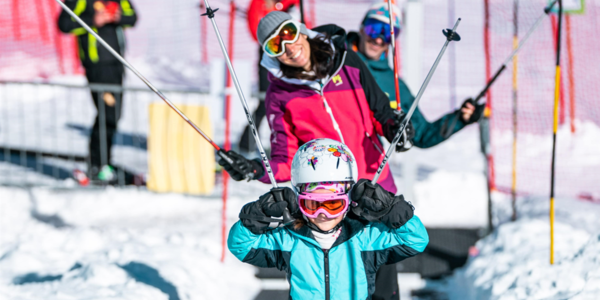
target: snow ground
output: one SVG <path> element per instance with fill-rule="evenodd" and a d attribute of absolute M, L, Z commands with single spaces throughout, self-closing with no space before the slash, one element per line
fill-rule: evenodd
<path fill-rule="evenodd" d="M 220 228 L 221 204 L 219 195 L 208 197 L 195 197 L 179 195 L 161 195 L 133 188 L 122 189 L 56 190 L 41 188 L 23 189 L 0 187 L 0 299 L 230 299 L 253 299 L 261 286 L 254 276 L 255 268 L 240 262 L 228 253 L 224 264 L 219 262 L 221 251 L 221 232 Z M 238 193 L 241 189 L 232 187 L 228 205 L 228 226 L 232 225 L 245 201 L 256 198 L 263 190 L 262 183 L 245 184 L 243 194 Z M 136 279 L 126 271 L 136 267 L 140 270 L 157 270 L 159 277 L 153 284 L 164 291 L 145 283 L 143 278 Z M 15 284 L 32 278 L 49 280 L 38 283 Z"/>
<path fill-rule="evenodd" d="M 519 218 L 515 223 L 507 222 L 510 215 L 510 198 L 503 194 L 495 193 L 495 223 L 500 224 L 494 232 L 476 244 L 476 249 L 466 266 L 456 271 L 454 275 L 445 282 L 445 289 L 451 299 L 598 299 L 600 295 L 600 219 L 596 216 L 600 215 L 600 204 L 564 198 L 556 199 L 555 210 L 555 265 L 549 265 L 550 230 L 548 214 L 549 198 L 532 197 L 518 199 Z"/>

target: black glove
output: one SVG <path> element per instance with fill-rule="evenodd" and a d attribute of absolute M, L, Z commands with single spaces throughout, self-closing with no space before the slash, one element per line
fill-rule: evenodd
<path fill-rule="evenodd" d="M 396 196 L 382 187 L 378 184 L 372 184 L 368 179 L 361 179 L 354 186 L 351 191 L 352 207 L 351 209 L 354 214 L 370 222 L 382 222 L 390 228 L 395 229 L 400 227 L 413 217 L 413 207 L 405 201 L 402 195 Z"/>
<path fill-rule="evenodd" d="M 235 181 L 240 181 L 246 179 L 250 180 L 254 179 L 258 179 L 262 177 L 265 172 L 262 164 L 260 160 L 258 159 L 249 160 L 242 156 L 231 150 L 226 152 L 220 150 L 217 154 L 222 157 L 218 162 L 229 174 Z M 223 156 L 227 157 L 233 161 L 231 165 Z"/>
<path fill-rule="evenodd" d="M 383 126 L 383 132 L 386 139 L 391 143 L 400 128 L 401 123 L 403 122 L 406 115 L 403 111 L 399 110 L 394 110 L 394 117 L 387 120 L 387 121 Z M 409 150 L 412 146 L 412 141 L 415 135 L 415 130 L 412 124 L 412 121 L 409 120 L 407 124 L 403 135 L 396 146 L 396 152 L 403 152 Z"/>
<path fill-rule="evenodd" d="M 478 104 L 471 98 L 469 98 L 464 101 L 460 109 L 459 109 L 455 112 L 460 116 L 460 120 L 467 125 L 470 124 L 477 122 L 481 117 L 483 113 L 485 108 L 485 104 Z M 476 108 L 470 118 L 466 121 L 462 118 L 462 114 L 461 109 L 466 107 L 468 102 Z"/>
<path fill-rule="evenodd" d="M 408 222 L 413 216 L 414 208 L 409 202 L 405 201 L 403 195 L 395 196 L 395 204 L 391 208 L 389 212 L 380 219 L 380 221 L 390 228 L 395 229 L 399 228 Z"/>
<path fill-rule="evenodd" d="M 297 201 L 297 195 L 291 188 L 285 187 L 281 187 L 279 188 L 274 188 L 260 197 L 257 201 L 251 202 L 245 205 L 240 212 L 239 217 L 245 227 L 255 234 L 261 234 L 279 226 L 283 220 L 275 218 L 282 217 L 286 207 L 290 213 L 297 216 L 300 213 Z"/>

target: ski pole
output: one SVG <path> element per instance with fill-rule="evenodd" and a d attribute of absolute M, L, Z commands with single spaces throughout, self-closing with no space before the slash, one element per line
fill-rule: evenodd
<path fill-rule="evenodd" d="M 217 25 L 214 19 L 215 13 L 219 8 L 213 10 L 210 6 L 207 0 L 204 0 L 206 8 L 206 13 L 202 14 L 207 16 L 210 19 L 222 52 L 226 61 L 226 63 L 235 86 L 239 97 L 242 104 L 255 141 L 261 156 L 262 161 L 265 166 L 267 173 L 274 189 L 279 187 L 278 186 L 266 154 L 262 145 L 257 129 L 250 113 L 246 99 L 242 91 L 236 74 L 223 41 Z M 294 221 L 287 207 L 286 208 L 283 214 L 283 220 L 284 224 L 288 224 Z"/>
<path fill-rule="evenodd" d="M 219 156 L 229 163 L 233 165 L 233 160 L 209 137 L 184 114 L 161 92 L 153 85 L 139 72 L 108 44 L 93 30 L 84 22 L 68 7 L 60 0 L 56 0 L 59 5 L 90 34 L 92 35 L 114 56 L 124 65 L 129 69 L 139 78 L 171 108 L 203 137 L 207 141 L 216 149 Z"/>
<path fill-rule="evenodd" d="M 393 66 L 394 76 L 395 90 L 396 98 L 397 110 L 401 110 L 401 102 L 399 88 L 399 84 L 398 80 L 399 80 L 397 56 L 396 49 L 394 23 L 393 24 L 394 19 L 394 15 L 392 7 L 392 0 L 388 0 L 389 19 L 390 27 L 391 40 L 391 44 L 393 59 Z"/>
<path fill-rule="evenodd" d="M 460 41 L 460 37 L 456 30 L 461 20 L 459 17 L 454 25 L 453 29 L 449 29 L 443 30 L 443 33 L 446 37 L 446 41 L 443 46 L 419 91 L 414 101 L 400 126 L 398 131 L 387 150 L 386 154 L 375 175 L 372 181 L 374 185 L 377 181 L 396 145 L 404 133 L 406 126 L 417 107 L 420 100 L 440 61 L 443 56 L 448 45 L 452 41 Z"/>
<path fill-rule="evenodd" d="M 539 26 L 544 17 L 549 13 L 558 0 L 555 0 L 544 9 L 544 13 L 538 18 L 534 24 L 526 34 L 524 38 L 520 41 L 519 41 L 518 45 L 505 60 L 501 66 L 479 94 L 477 96 L 473 101 L 474 104 L 478 104 L 478 101 L 486 94 L 489 89 L 499 76 L 506 68 L 507 65 L 519 51 L 521 48 L 530 37 L 531 35 Z M 459 110 L 452 119 L 451 126 L 447 127 L 443 134 L 444 138 L 448 138 L 451 134 L 460 116 Z"/>

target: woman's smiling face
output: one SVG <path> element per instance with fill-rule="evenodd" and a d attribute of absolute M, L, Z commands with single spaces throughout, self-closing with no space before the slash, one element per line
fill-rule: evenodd
<path fill-rule="evenodd" d="M 310 55 L 311 55 L 310 49 L 310 45 L 307 39 L 307 36 L 301 33 L 297 41 L 291 44 L 285 44 L 285 50 L 284 54 L 278 57 L 279 62 L 288 66 L 301 68 L 306 71 L 310 71 L 311 69 Z"/>

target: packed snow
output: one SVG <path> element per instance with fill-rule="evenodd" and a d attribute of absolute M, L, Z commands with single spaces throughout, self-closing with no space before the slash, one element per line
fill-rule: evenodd
<path fill-rule="evenodd" d="M 254 276 L 256 269 L 240 262 L 227 252 L 225 262 L 221 264 L 221 197 L 195 197 L 179 195 L 161 195 L 133 188 L 123 189 L 55 190 L 39 188 L 24 189 L 0 188 L 0 299 L 230 299 L 253 299 L 260 289 L 260 284 Z M 233 224 L 242 205 L 262 192 L 262 184 L 256 183 L 245 187 L 245 194 L 238 194 L 234 188 L 228 202 L 228 225 Z"/>
<path fill-rule="evenodd" d="M 454 276 L 448 280 L 450 299 L 598 299 L 600 295 L 600 227 L 600 204 L 564 198 L 556 199 L 556 217 L 554 235 L 555 246 L 554 251 L 554 265 L 550 265 L 550 251 L 549 198 L 542 197 L 519 198 L 517 208 L 519 217 L 516 222 L 506 222 L 510 214 L 510 197 L 495 192 L 496 219 L 501 225 L 491 234 L 478 242 L 472 252 L 472 256 L 466 266 L 455 272 Z"/>

